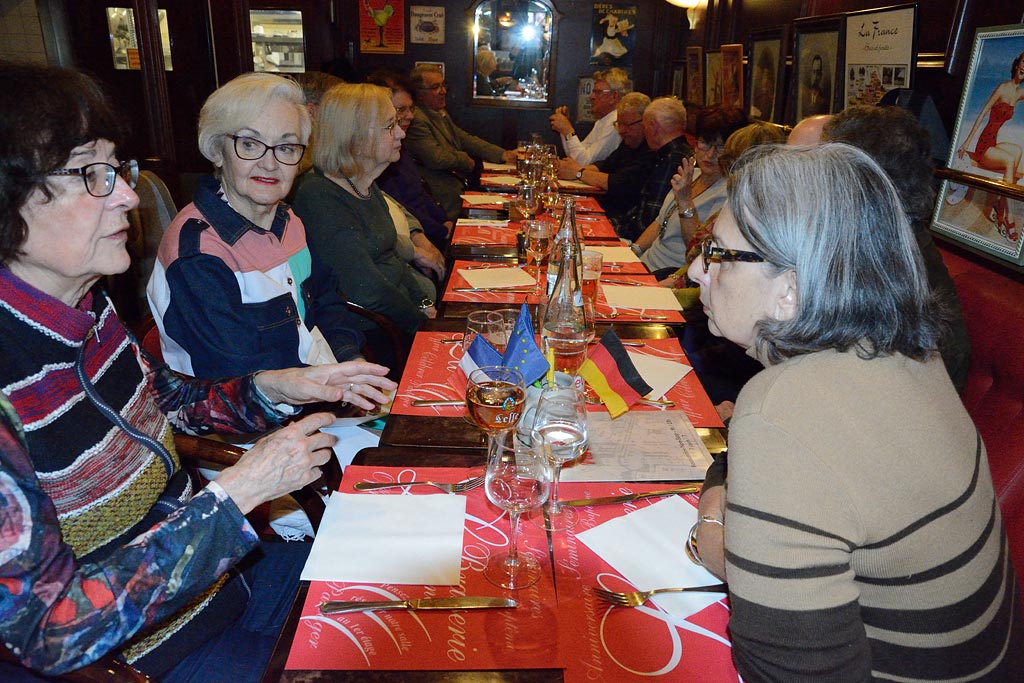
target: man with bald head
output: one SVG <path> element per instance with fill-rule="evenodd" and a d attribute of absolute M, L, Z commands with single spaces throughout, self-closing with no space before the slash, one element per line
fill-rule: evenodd
<path fill-rule="evenodd" d="M 822 138 L 822 132 L 826 124 L 832 119 L 832 115 L 820 115 L 810 116 L 803 119 L 793 128 L 787 139 L 787 145 L 791 146 L 806 145 L 815 145 L 820 143 Z"/>
<path fill-rule="evenodd" d="M 637 204 L 625 214 L 612 220 L 618 236 L 634 241 L 659 214 L 665 197 L 671 190 L 671 180 L 683 158 L 693 156 L 693 151 L 685 139 L 687 116 L 686 109 L 680 101 L 672 96 L 654 99 L 644 111 L 642 118 L 644 137 L 655 158 L 654 165 L 639 193 Z"/>

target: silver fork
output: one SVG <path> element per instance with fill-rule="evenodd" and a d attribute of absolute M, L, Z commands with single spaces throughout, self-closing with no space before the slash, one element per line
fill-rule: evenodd
<path fill-rule="evenodd" d="M 637 591 L 622 593 L 609 591 L 602 589 L 594 589 L 594 593 L 601 599 L 615 606 L 628 607 L 636 607 L 642 605 L 652 596 L 656 594 L 667 593 L 698 592 L 728 593 L 728 586 L 724 583 L 705 586 L 698 586 L 678 588 L 663 588 L 646 591 Z"/>
<path fill-rule="evenodd" d="M 440 483 L 428 481 L 396 482 L 383 483 L 369 482 L 359 482 L 355 484 L 353 488 L 360 491 L 376 490 L 397 487 L 403 487 L 419 485 L 429 485 L 437 488 L 447 493 L 462 493 L 467 492 L 476 488 L 483 484 L 485 476 L 481 475 L 453 483 Z"/>

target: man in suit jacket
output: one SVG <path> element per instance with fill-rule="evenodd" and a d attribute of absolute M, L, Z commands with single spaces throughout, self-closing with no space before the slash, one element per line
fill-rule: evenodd
<path fill-rule="evenodd" d="M 516 150 L 505 150 L 498 146 L 465 132 L 452 121 L 446 110 L 447 85 L 440 68 L 430 65 L 420 65 L 411 72 L 411 78 L 416 91 L 417 106 L 413 122 L 403 143 L 419 163 L 419 170 L 435 199 L 441 205 L 449 219 L 456 220 L 461 210 L 460 195 L 464 189 L 466 180 L 473 174 L 478 159 L 498 163 L 515 163 Z"/>

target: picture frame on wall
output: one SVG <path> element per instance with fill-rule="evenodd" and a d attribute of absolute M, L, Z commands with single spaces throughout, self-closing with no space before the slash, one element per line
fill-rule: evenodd
<path fill-rule="evenodd" d="M 1015 112 L 1019 82 L 1017 74 L 1024 76 L 1024 60 L 1018 62 L 1017 58 L 1024 50 L 1024 26 L 1013 25 L 978 29 L 975 36 L 947 163 L 953 174 L 980 177 L 1020 191 L 1022 187 L 1021 168 L 1009 168 L 1004 160 L 1014 158 L 1024 146 L 1024 111 Z M 1023 264 L 1021 231 L 1024 226 L 1024 202 L 997 191 L 989 191 L 944 179 L 941 187 L 931 228 L 952 239 L 1016 264 Z M 1010 75 L 1015 66 L 1017 73 Z"/>
<path fill-rule="evenodd" d="M 845 63 L 845 82 L 843 108 L 856 104 L 877 105 L 889 90 L 914 87 L 912 81 L 916 66 L 917 44 L 917 3 L 848 13 L 846 18 L 844 59 Z"/>
<path fill-rule="evenodd" d="M 704 105 L 709 106 L 722 102 L 721 63 L 722 65 L 721 54 L 718 49 L 709 49 L 704 52 Z"/>
<path fill-rule="evenodd" d="M 672 94 L 681 101 L 684 101 L 686 85 L 685 72 L 686 74 L 686 65 L 685 60 L 677 60 L 673 62 L 672 75 Z"/>
<path fill-rule="evenodd" d="M 684 102 L 698 104 L 704 102 L 703 65 L 703 52 L 701 46 L 688 46 L 685 51 L 686 69 L 686 88 Z"/>
<path fill-rule="evenodd" d="M 837 14 L 828 16 L 796 19 L 793 23 L 793 66 L 789 97 L 791 104 L 787 118 L 789 123 L 795 123 L 809 116 L 836 113 L 841 108 L 844 74 L 843 36 L 845 27 L 845 15 Z"/>
<path fill-rule="evenodd" d="M 722 104 L 742 109 L 744 108 L 743 58 L 744 45 L 740 44 L 728 44 L 720 46 L 721 62 Z"/>
<path fill-rule="evenodd" d="M 786 32 L 783 27 L 777 27 L 772 29 L 751 33 L 748 39 L 749 74 L 746 99 L 748 115 L 752 118 L 778 123 L 782 123 L 785 101 L 785 40 Z"/>

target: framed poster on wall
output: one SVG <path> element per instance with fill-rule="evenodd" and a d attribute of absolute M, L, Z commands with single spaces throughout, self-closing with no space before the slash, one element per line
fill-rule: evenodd
<path fill-rule="evenodd" d="M 608 68 L 612 66 L 627 67 L 632 65 L 636 41 L 636 24 L 638 12 L 637 4 L 594 3 L 592 9 L 591 50 L 590 63 Z"/>
<path fill-rule="evenodd" d="M 781 123 L 785 99 L 785 70 L 784 31 L 782 27 L 772 29 L 750 34 L 748 42 L 749 68 L 747 103 L 747 111 L 750 117 L 772 122 Z"/>
<path fill-rule="evenodd" d="M 845 24 L 845 15 L 796 19 L 793 24 L 794 28 L 793 74 L 790 86 L 790 98 L 792 105 L 788 118 L 790 123 L 795 123 L 808 116 L 834 113 L 840 109 L 844 71 L 843 67 L 842 36 Z"/>
<path fill-rule="evenodd" d="M 703 70 L 703 61 L 702 48 L 699 46 L 691 46 L 686 48 L 685 56 L 686 62 L 686 89 L 684 101 L 690 103 L 703 103 L 704 99 Z"/>
<path fill-rule="evenodd" d="M 710 49 L 705 51 L 704 58 L 705 58 L 704 65 L 705 86 L 704 101 L 705 107 L 722 102 L 721 67 L 722 63 L 720 50 L 716 49 Z"/>
<path fill-rule="evenodd" d="M 1024 72 L 1024 27 L 1014 25 L 978 29 L 971 54 L 966 81 L 959 107 L 947 166 L 955 172 L 985 178 L 1019 190 L 1022 182 L 1020 149 L 1024 148 L 1024 113 L 1016 110 Z M 997 191 L 986 191 L 947 180 L 942 184 L 932 225 L 933 229 L 956 240 L 1017 264 L 1024 263 L 1020 234 L 1024 224 L 1024 203 Z"/>
<path fill-rule="evenodd" d="M 722 104 L 743 109 L 744 90 L 743 79 L 743 44 L 727 44 L 720 47 L 721 61 Z"/>
<path fill-rule="evenodd" d="M 845 34 L 845 83 L 843 108 L 855 104 L 877 105 L 888 90 L 911 87 L 916 64 L 916 42 L 917 4 L 910 4 L 880 9 L 849 13 L 846 19 Z"/>

